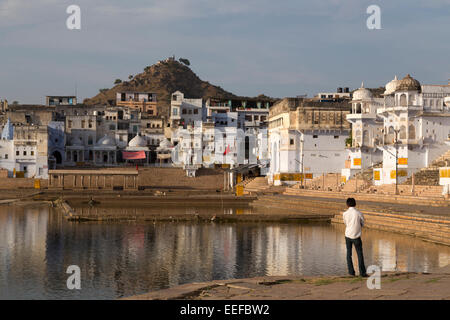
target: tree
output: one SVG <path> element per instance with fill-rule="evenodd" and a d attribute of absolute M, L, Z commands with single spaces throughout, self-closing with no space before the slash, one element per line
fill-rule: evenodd
<path fill-rule="evenodd" d="M 104 93 L 110 89 L 104 88 L 103 89 L 99 89 L 100 94 L 101 93 Z"/>
<path fill-rule="evenodd" d="M 17 101 L 13 101 L 12 105 L 13 104 L 14 105 L 18 105 L 20 103 Z"/>
<path fill-rule="evenodd" d="M 179 61 L 187 66 L 190 66 L 190 61 L 187 59 L 183 58 L 179 58 Z"/>
<path fill-rule="evenodd" d="M 133 75 L 129 75 L 128 79 L 130 80 L 133 79 Z"/>
<path fill-rule="evenodd" d="M 116 85 L 122 83 L 122 80 L 121 79 L 117 79 L 114 81 L 114 85 L 115 83 Z"/>
<path fill-rule="evenodd" d="M 349 136 L 345 141 L 345 143 L 347 147 L 351 147 L 352 145 L 352 130 L 350 130 Z"/>

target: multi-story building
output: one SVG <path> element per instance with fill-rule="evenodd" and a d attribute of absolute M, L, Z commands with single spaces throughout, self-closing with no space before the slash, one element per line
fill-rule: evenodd
<path fill-rule="evenodd" d="M 378 108 L 383 107 L 384 99 L 375 97 L 372 92 L 364 87 L 363 83 L 360 88 L 353 93 L 353 98 L 351 102 L 351 113 L 346 115 L 346 119 L 351 125 L 351 136 L 347 142 L 347 157 L 345 163 L 345 167 L 341 173 L 345 178 L 345 182 L 356 173 L 362 170 L 375 165 L 382 161 L 382 151 L 377 148 L 383 138 L 383 120 L 377 113 Z M 390 91 L 386 90 L 385 95 Z"/>
<path fill-rule="evenodd" d="M 270 160 L 269 181 L 276 185 L 298 183 L 303 177 L 310 178 L 326 173 L 340 172 L 346 158 L 345 143 L 350 131 L 350 125 L 345 119 L 346 115 L 350 113 L 350 105 L 346 102 L 321 102 L 310 99 L 296 98 L 285 98 L 277 103 L 270 109 L 269 118 L 269 156 Z"/>
<path fill-rule="evenodd" d="M 146 92 L 118 92 L 116 95 L 116 105 L 118 106 L 127 107 L 131 109 L 139 110 L 143 114 L 149 115 L 150 116 L 154 116 L 158 115 L 157 106 L 157 97 L 156 93 Z"/>
<path fill-rule="evenodd" d="M 8 177 L 42 178 L 46 179 L 48 176 L 48 133 L 47 126 L 27 125 L 16 125 L 15 127 L 9 119 L 2 128 L 2 136 L 0 142 L 0 167 L 8 170 Z"/>
<path fill-rule="evenodd" d="M 77 97 L 75 96 L 46 96 L 46 106 L 73 106 L 77 105 Z"/>
<path fill-rule="evenodd" d="M 348 160 L 342 173 L 347 179 L 360 170 L 371 167 L 380 162 L 379 168 L 374 168 L 374 183 L 378 185 L 383 184 L 392 184 L 397 181 L 401 182 L 415 172 L 430 165 L 433 161 L 449 149 L 450 129 L 450 109 L 445 103 L 445 99 L 450 97 L 450 83 L 446 85 L 422 85 L 415 79 L 408 75 L 399 81 L 396 77 L 387 84 L 382 98 L 374 98 L 369 90 L 361 88 L 354 92 L 352 103 L 352 113 L 346 116 L 352 127 L 352 144 L 348 149 Z"/>
<path fill-rule="evenodd" d="M 329 101 L 337 101 L 345 99 L 351 99 L 352 95 L 348 87 L 343 88 L 339 87 L 336 92 L 320 92 L 316 95 L 315 99 L 316 99 L 322 102 Z"/>
<path fill-rule="evenodd" d="M 450 97 L 450 84 L 444 85 L 422 85 L 408 74 L 401 80 L 394 80 L 386 86 L 389 90 L 385 95 L 384 106 L 377 109 L 377 113 L 383 120 L 383 138 L 378 148 L 383 151 L 383 163 L 382 168 L 374 169 L 374 179 L 376 184 L 391 184 L 397 181 L 402 181 L 421 168 L 429 166 L 435 159 L 450 149 L 449 145 L 450 131 L 450 108 L 444 103 L 446 97 Z"/>
<path fill-rule="evenodd" d="M 171 112 L 169 121 L 170 129 L 175 130 L 180 126 L 184 128 L 188 126 L 193 125 L 195 122 L 204 120 L 205 116 L 205 110 L 203 106 L 203 99 L 191 99 L 185 98 L 183 92 L 177 91 L 172 94 L 171 103 Z"/>

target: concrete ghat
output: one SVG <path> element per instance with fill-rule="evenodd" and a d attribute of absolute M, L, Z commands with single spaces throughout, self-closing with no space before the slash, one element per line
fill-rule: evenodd
<path fill-rule="evenodd" d="M 365 218 L 365 227 L 380 230 L 415 236 L 427 241 L 433 242 L 446 245 L 450 245 L 450 218 L 442 216 L 422 216 L 374 212 L 370 212 L 362 210 Z M 334 216 L 331 223 L 343 223 L 342 215 L 341 213 Z"/>
<path fill-rule="evenodd" d="M 341 276 L 305 277 L 265 277 L 245 279 L 220 280 L 202 283 L 194 283 L 182 285 L 141 295 L 124 298 L 128 300 L 171 300 L 175 299 L 186 300 L 224 300 L 228 299 L 239 300 L 376 300 L 398 299 L 403 300 L 428 299 L 433 300 L 450 299 L 450 273 L 427 274 L 419 273 L 397 273 L 391 272 L 382 274 L 381 281 L 381 288 L 373 290 L 368 289 L 365 278 Z"/>

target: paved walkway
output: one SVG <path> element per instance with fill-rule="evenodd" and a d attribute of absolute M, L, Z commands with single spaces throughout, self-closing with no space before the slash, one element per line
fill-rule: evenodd
<path fill-rule="evenodd" d="M 299 278 L 283 277 L 267 277 L 247 279 L 216 281 L 205 283 L 193 283 L 129 298 L 139 300 L 169 300 L 176 299 L 199 300 L 321 300 L 415 300 L 419 299 L 432 300 L 450 300 L 450 273 L 425 274 L 421 273 L 386 273 L 381 276 L 381 289 L 367 289 L 367 278 L 353 277 L 303 277 Z"/>

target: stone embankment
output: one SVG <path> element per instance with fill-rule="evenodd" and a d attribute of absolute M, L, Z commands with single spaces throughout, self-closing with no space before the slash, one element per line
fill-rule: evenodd
<path fill-rule="evenodd" d="M 247 279 L 238 279 L 186 284 L 163 290 L 126 298 L 128 300 L 262 300 L 388 300 L 392 299 L 399 300 L 435 300 L 450 299 L 450 273 L 435 273 L 431 274 L 417 273 L 382 273 L 380 289 L 368 289 L 366 278 L 343 276 L 304 277 L 266 277 Z"/>
<path fill-rule="evenodd" d="M 433 242 L 450 246 L 450 216 L 436 216 L 424 215 L 402 214 L 375 212 L 365 211 L 363 210 L 365 221 L 365 227 L 373 229 L 405 234 L 417 237 L 423 240 Z M 342 214 L 336 214 L 332 220 L 332 223 L 343 223 Z"/>
<path fill-rule="evenodd" d="M 405 204 L 412 204 L 445 207 L 450 208 L 450 200 L 446 199 L 434 190 L 433 193 L 428 193 L 430 186 L 427 186 L 426 189 L 417 188 L 423 191 L 425 195 L 408 195 L 404 194 L 396 195 L 388 193 L 381 193 L 384 191 L 379 188 L 378 193 L 362 193 L 342 192 L 320 191 L 292 188 L 287 188 L 284 194 L 294 196 L 301 196 L 322 198 L 345 199 L 348 197 L 352 197 L 360 201 L 366 201 L 390 203 Z"/>
<path fill-rule="evenodd" d="M 450 209 L 448 206 L 440 207 L 435 206 L 385 202 L 378 202 L 372 198 L 368 198 L 372 201 L 365 201 L 360 198 L 357 201 L 357 206 L 364 214 L 366 218 L 366 227 L 376 229 L 415 236 L 427 241 L 450 245 Z M 343 223 L 342 218 L 342 214 L 347 208 L 345 202 L 345 197 L 340 199 L 316 197 L 282 195 L 270 196 L 261 196 L 250 205 L 260 212 L 275 214 L 281 212 L 285 214 L 300 215 L 316 215 L 335 223 Z M 315 192 L 314 195 L 324 193 L 322 192 Z"/>

